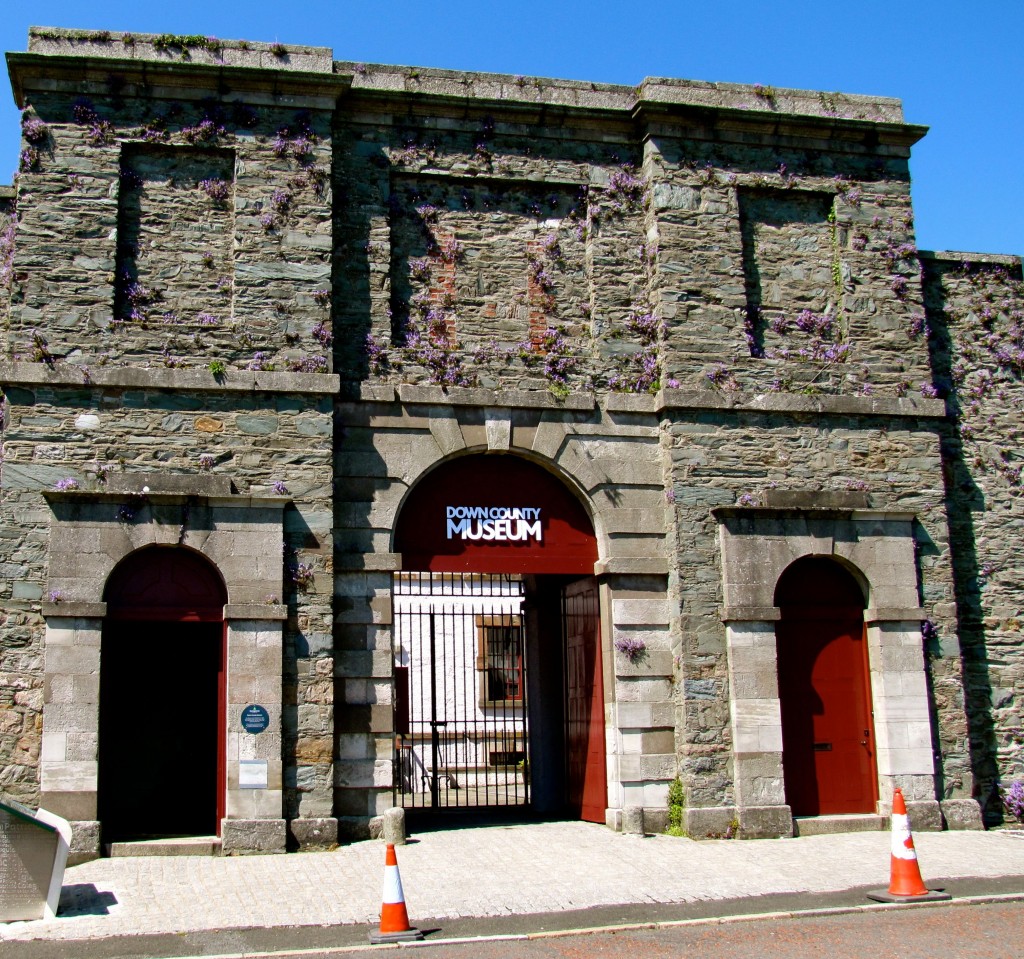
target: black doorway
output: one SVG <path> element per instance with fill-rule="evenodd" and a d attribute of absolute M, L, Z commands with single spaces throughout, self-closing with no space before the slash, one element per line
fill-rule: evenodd
<path fill-rule="evenodd" d="M 104 630 L 101 653 L 98 803 L 104 843 L 158 837 L 215 835 L 218 827 L 218 699 L 223 623 L 131 621 L 109 621 Z"/>

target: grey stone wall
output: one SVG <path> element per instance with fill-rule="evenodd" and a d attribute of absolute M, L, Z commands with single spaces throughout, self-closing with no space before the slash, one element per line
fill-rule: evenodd
<path fill-rule="evenodd" d="M 2 519 L 4 554 L 1 694 L 4 698 L 4 787 L 28 802 L 37 799 L 37 771 L 42 701 L 42 606 L 53 587 L 63 592 L 60 601 L 94 600 L 52 583 L 51 513 L 42 495 L 62 481 L 73 480 L 79 490 L 113 498 L 112 515 L 127 492 L 138 496 L 144 485 L 174 485 L 186 505 L 147 513 L 144 498 L 129 502 L 124 524 L 169 524 L 176 537 L 189 535 L 189 495 L 199 504 L 208 496 L 288 496 L 292 502 L 283 519 L 284 555 L 279 559 L 285 590 L 281 595 L 229 597 L 234 603 L 282 603 L 288 612 L 284 633 L 285 806 L 291 816 L 299 816 L 309 796 L 329 789 L 332 746 L 332 486 L 333 404 L 329 395 L 218 389 L 200 393 L 184 371 L 162 371 L 163 389 L 154 384 L 105 388 L 98 384 L 25 383 L 16 387 L 17 369 L 7 368 L 9 412 L 5 430 Z M 50 376 L 29 363 L 24 379 Z"/>
<path fill-rule="evenodd" d="M 1019 564 L 1005 530 L 1019 523 L 1020 262 L 976 266 L 959 275 L 945 257 L 927 258 L 922 290 L 909 189 L 908 152 L 925 130 L 904 123 L 899 101 L 658 79 L 630 87 L 333 62 L 326 49 L 41 29 L 11 62 L 16 98 L 25 105 L 24 164 L 15 191 L 0 192 L 0 236 L 18 208 L 17 236 L 0 291 L 7 402 L 0 523 L 0 787 L 28 803 L 38 798 L 44 603 L 49 602 L 51 510 L 43 494 L 59 483 L 115 501 L 155 478 L 185 496 L 290 496 L 283 523 L 284 628 L 281 785 L 293 840 L 309 844 L 359 834 L 392 802 L 391 575 L 401 565 L 391 538 L 404 494 L 445 458 L 475 452 L 528 456 L 560 476 L 586 504 L 598 534 L 604 623 L 610 822 L 628 805 L 658 821 L 672 777 L 682 774 L 691 808 L 708 810 L 696 833 L 724 832 L 739 803 L 730 682 L 719 508 L 778 510 L 796 519 L 823 509 L 911 514 L 917 603 L 938 632 L 923 645 L 936 746 L 935 797 L 959 802 L 979 793 L 994 811 L 996 778 L 1020 774 Z M 916 643 L 912 619 L 875 636 L 877 650 Z M 650 654 L 640 666 L 613 651 L 619 638 L 643 638 Z M 753 759 L 744 788 L 779 790 Z M 770 817 L 747 834 L 785 834 L 784 816 Z"/>
<path fill-rule="evenodd" d="M 959 657 L 963 664 L 965 704 L 970 723 L 967 739 L 973 762 L 960 773 L 967 786 L 973 769 L 975 790 L 989 819 L 997 822 L 1003 814 L 998 790 L 1024 775 L 1024 663 L 1021 585 L 1024 580 L 1018 533 L 1024 526 L 1021 485 L 1024 450 L 1021 412 L 1024 407 L 1024 289 L 1019 258 L 936 252 L 923 257 L 929 341 L 936 373 L 953 417 L 943 430 L 947 506 L 953 551 L 956 594 L 956 621 L 942 622 L 934 643 L 943 658 Z"/>
<path fill-rule="evenodd" d="M 9 187 L 0 187 L 0 326 L 2 330 L 0 337 L 0 345 L 6 342 L 10 301 L 10 289 L 13 277 L 13 259 L 16 230 L 16 216 L 15 191 Z"/>
<path fill-rule="evenodd" d="M 672 463 L 670 495 L 675 516 L 675 584 L 681 613 L 678 655 L 680 757 L 694 805 L 729 805 L 732 801 L 731 746 L 728 736 L 728 678 L 724 630 L 718 614 L 725 603 L 713 507 L 735 505 L 800 509 L 838 506 L 911 511 L 919 518 L 913 529 L 918 551 L 921 600 L 931 618 L 950 630 L 955 628 L 951 561 L 944 504 L 938 430 L 942 407 L 936 400 L 918 401 L 919 411 L 901 410 L 891 401 L 873 412 L 870 401 L 860 400 L 863 415 L 835 414 L 800 415 L 798 405 L 785 412 L 786 397 L 780 397 L 778 411 L 766 414 L 751 407 L 694 414 L 672 409 L 665 437 Z M 950 788 L 964 796 L 963 770 L 971 760 L 964 747 L 964 717 L 955 697 L 943 697 L 936 702 L 938 726 L 945 731 L 943 762 Z M 929 661 L 935 686 L 958 686 L 958 659 Z"/>
<path fill-rule="evenodd" d="M 132 362 L 167 368 L 219 364 L 229 369 L 330 371 L 332 334 L 329 313 L 331 241 L 330 126 L 323 90 L 308 81 L 276 95 L 222 97 L 209 71 L 188 82 L 171 74 L 157 87 L 127 65 L 113 87 L 101 76 L 56 76 L 36 87 L 26 78 L 25 149 L 33 152 L 23 161 L 17 187 L 25 217 L 19 229 L 34 240 L 15 250 L 8 355 L 48 363 L 69 362 L 89 370 Z"/>

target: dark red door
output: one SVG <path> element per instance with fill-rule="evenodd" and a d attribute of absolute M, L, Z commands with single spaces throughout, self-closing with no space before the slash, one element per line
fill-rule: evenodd
<path fill-rule="evenodd" d="M 571 811 L 585 821 L 604 823 L 607 804 L 607 785 L 605 747 L 605 725 L 598 589 L 594 579 L 584 579 L 566 587 L 563 592 L 563 616 L 565 632 L 567 702 L 567 782 L 568 804 Z"/>
<path fill-rule="evenodd" d="M 818 815 L 875 812 L 877 797 L 877 778 L 861 592 L 851 575 L 830 560 L 809 559 L 793 565 L 781 581 L 775 597 L 783 616 L 776 629 L 783 736 L 783 761 L 787 801 L 794 815 Z"/>

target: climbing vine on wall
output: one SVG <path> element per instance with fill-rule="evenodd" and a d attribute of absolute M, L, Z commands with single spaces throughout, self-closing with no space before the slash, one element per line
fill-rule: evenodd
<path fill-rule="evenodd" d="M 976 469 L 999 476 L 1020 494 L 1024 493 L 1022 474 L 1024 470 L 1024 363 L 1024 281 L 1004 265 L 963 262 L 952 276 L 954 295 L 946 308 L 952 339 L 950 401 L 958 416 L 960 436 L 968 459 Z"/>

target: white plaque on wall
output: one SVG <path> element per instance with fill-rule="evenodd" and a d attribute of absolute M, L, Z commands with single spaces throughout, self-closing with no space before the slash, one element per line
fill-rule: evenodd
<path fill-rule="evenodd" d="M 268 763 L 264 760 L 239 760 L 239 778 L 238 783 L 240 789 L 268 789 Z"/>

